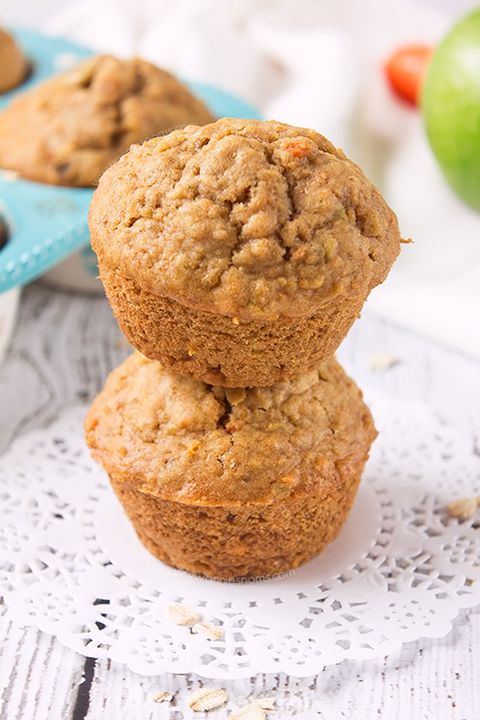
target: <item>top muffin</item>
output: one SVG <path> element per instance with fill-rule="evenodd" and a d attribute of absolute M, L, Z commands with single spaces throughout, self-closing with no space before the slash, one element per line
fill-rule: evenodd
<path fill-rule="evenodd" d="M 27 74 L 29 65 L 28 61 L 19 47 L 11 35 L 0 28 L 0 93 L 6 92 L 18 86 L 25 78 Z"/>
<path fill-rule="evenodd" d="M 200 124 L 210 122 L 213 118 L 205 105 L 174 77 L 146 61 L 139 59 L 122 60 L 106 55 L 92 58 L 73 69 L 52 78 L 19 97 L 0 116 L 0 166 L 17 171 L 24 177 L 45 183 L 78 186 L 93 186 L 104 170 L 133 143 L 177 126 L 193 122 Z"/>
<path fill-rule="evenodd" d="M 91 205 L 90 224 L 93 245 L 101 262 L 132 278 L 145 291 L 170 298 L 188 306 L 248 321 L 303 316 L 313 313 L 335 296 L 367 295 L 372 288 L 383 281 L 399 251 L 400 237 L 396 217 L 379 193 L 354 163 L 317 132 L 270 121 L 223 119 L 204 127 L 189 126 L 131 148 L 102 178 Z"/>

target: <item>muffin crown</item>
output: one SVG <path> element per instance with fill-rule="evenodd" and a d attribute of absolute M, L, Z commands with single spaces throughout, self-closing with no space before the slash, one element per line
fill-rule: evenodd
<path fill-rule="evenodd" d="M 21 49 L 10 34 L 0 27 L 0 94 L 12 89 L 19 85 L 25 78 L 28 72 L 29 64 Z"/>
<path fill-rule="evenodd" d="M 20 96 L 0 115 L 0 166 L 17 170 L 24 176 L 45 182 L 69 185 L 94 185 L 104 170 L 133 143 L 186 122 L 206 123 L 214 119 L 204 104 L 173 76 L 142 59 L 120 59 L 107 55 L 99 55 L 87 60 L 70 70 L 59 74 Z"/>
<path fill-rule="evenodd" d="M 191 505 L 224 506 L 271 503 L 311 483 L 323 483 L 326 496 L 339 482 L 338 464 L 362 462 L 375 433 L 371 417 L 359 391 L 332 357 L 317 371 L 301 376 L 294 381 L 265 388 L 227 388 L 214 387 L 187 377 L 171 374 L 158 363 L 135 353 L 110 375 L 105 387 L 93 404 L 86 421 L 86 438 L 95 458 L 114 476 L 125 474 L 146 494 Z"/>
<path fill-rule="evenodd" d="M 143 289 L 198 308 L 245 320 L 300 316 L 314 312 L 334 296 L 368 291 L 383 280 L 399 250 L 400 237 L 395 215 L 358 167 L 317 132 L 269 121 L 223 119 L 204 127 L 189 126 L 131 148 L 102 178 L 91 205 L 90 224 L 93 245 L 101 263 L 112 264 L 137 281 Z"/>

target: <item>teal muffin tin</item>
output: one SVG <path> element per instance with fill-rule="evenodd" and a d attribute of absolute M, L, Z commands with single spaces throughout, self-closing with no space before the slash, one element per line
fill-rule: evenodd
<path fill-rule="evenodd" d="M 0 253 L 0 293 L 16 286 L 22 286 L 46 272 L 73 252 L 89 245 L 89 237 L 87 221 L 88 209 L 93 190 L 86 188 L 75 188 L 46 185 L 22 179 L 12 172 L 0 169 L 0 215 L 8 228 L 8 238 Z M 27 81 L 13 91 L 0 95 L 0 111 L 8 105 L 14 97 L 77 61 L 92 55 L 92 51 L 61 38 L 42 35 L 33 31 L 18 30 L 13 33 L 32 65 L 32 71 Z M 219 117 L 259 118 L 257 111 L 247 103 L 220 89 L 201 83 L 186 81 L 194 93 L 204 100 L 214 114 Z"/>

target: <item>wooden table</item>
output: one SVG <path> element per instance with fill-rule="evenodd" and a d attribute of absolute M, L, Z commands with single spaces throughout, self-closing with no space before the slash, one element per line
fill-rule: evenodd
<path fill-rule="evenodd" d="M 398 656 L 361 663 L 345 663 L 321 670 L 316 677 L 298 680 L 284 676 L 259 676 L 248 681 L 204 683 L 228 688 L 235 703 L 241 703 L 253 690 L 275 696 L 278 710 L 271 720 L 290 718 L 374 718 L 408 720 L 478 720 L 480 716 L 480 609 L 462 613 L 449 635 L 442 640 L 426 640 L 406 645 Z M 0 369 L 0 448 L 4 449 L 14 437 L 49 423 L 70 403 L 90 400 L 102 385 L 106 375 L 129 351 L 103 298 L 69 295 L 34 284 L 23 293 L 17 327 L 7 358 Z M 203 681 L 195 676 L 141 677 L 112 662 L 86 659 L 63 647 L 58 641 L 36 630 L 14 626 L 2 617 L 0 600 L 0 720 L 76 720 L 169 718 L 179 720 L 185 716 L 177 709 L 168 714 L 166 707 L 153 702 L 152 695 L 159 690 L 176 690 L 179 700 Z M 473 440 L 479 430 L 480 390 L 480 365 L 396 327 L 366 312 L 350 333 L 339 354 L 341 361 L 361 386 L 373 385 L 399 397 L 412 394 L 436 407 L 459 411 L 469 417 Z M 386 371 L 373 371 L 370 366 L 372 355 L 385 352 L 398 356 L 402 362 Z"/>

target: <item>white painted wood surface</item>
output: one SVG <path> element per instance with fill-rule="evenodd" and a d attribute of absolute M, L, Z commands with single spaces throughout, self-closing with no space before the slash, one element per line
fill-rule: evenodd
<path fill-rule="evenodd" d="M 208 686 L 220 685 L 229 689 L 233 705 L 241 704 L 250 694 L 275 696 L 278 709 L 270 718 L 356 718 L 378 718 L 397 720 L 478 720 L 480 716 L 480 609 L 462 613 L 449 636 L 439 640 L 426 640 L 406 645 L 398 656 L 361 663 L 347 663 L 320 670 L 316 677 L 302 680 L 280 676 L 260 676 L 244 682 L 203 681 Z M 14 437 L 47 424 L 72 402 L 91 399 L 100 388 L 107 373 L 129 352 L 104 299 L 64 294 L 33 285 L 23 295 L 17 329 L 7 356 L 0 370 L 0 450 L 5 448 Z M 190 691 L 203 683 L 195 676 L 143 678 L 107 661 L 88 660 L 63 647 L 58 641 L 32 628 L 18 628 L 2 618 L 0 601 L 0 720 L 110 719 L 189 718 L 181 709 Z M 472 444 L 480 441 L 480 365 L 367 314 L 354 328 L 338 355 L 347 369 L 367 392 L 372 385 L 398 397 L 414 397 L 429 403 L 446 417 L 467 417 Z M 369 366 L 373 354 L 387 352 L 399 357 L 402 362 L 389 370 L 373 372 Z M 153 702 L 153 693 L 165 689 L 174 691 L 176 708 L 169 715 L 166 708 Z"/>

